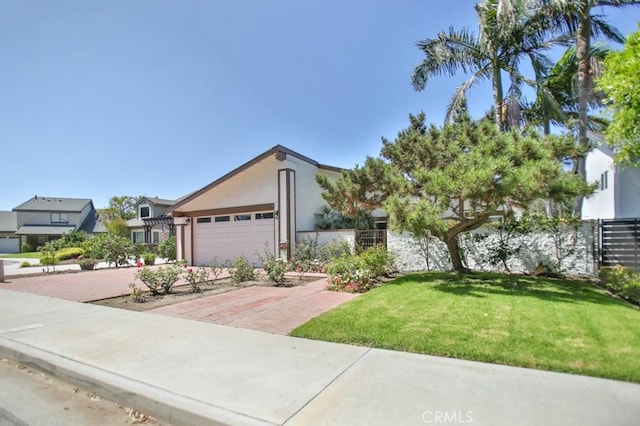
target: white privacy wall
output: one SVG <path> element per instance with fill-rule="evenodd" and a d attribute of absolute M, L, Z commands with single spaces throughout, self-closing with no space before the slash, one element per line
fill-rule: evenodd
<path fill-rule="evenodd" d="M 429 266 L 416 241 L 411 235 L 389 232 L 387 238 L 387 249 L 396 255 L 396 261 L 398 268 L 402 271 L 443 270 L 452 269 L 448 252 L 444 243 L 434 238 L 429 243 Z M 566 274 L 584 276 L 592 275 L 596 272 L 594 247 L 597 236 L 597 226 L 595 222 L 586 222 L 578 229 L 569 228 L 564 231 L 561 249 L 564 253 L 573 252 L 562 259 L 561 264 L 561 271 Z M 512 273 L 533 273 L 540 263 L 547 265 L 557 263 L 556 246 L 552 235 L 544 233 L 532 233 L 515 237 L 512 242 L 514 247 L 520 246 L 522 250 L 508 261 L 507 265 Z M 475 241 L 471 238 L 461 238 L 461 246 L 468 268 L 479 271 L 505 272 L 503 265 L 491 265 L 488 261 L 489 247 L 497 241 L 497 235 L 489 233 L 488 238 L 482 241 Z M 474 233 L 483 233 L 492 232 L 482 228 Z"/>

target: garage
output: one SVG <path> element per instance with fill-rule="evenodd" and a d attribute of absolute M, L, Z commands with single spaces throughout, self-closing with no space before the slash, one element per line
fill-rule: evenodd
<path fill-rule="evenodd" d="M 233 261 L 242 255 L 255 265 L 259 265 L 259 259 L 256 254 L 263 255 L 266 246 L 270 252 L 274 251 L 275 220 L 273 211 L 265 211 L 263 212 L 251 212 L 204 216 L 194 218 L 194 238 L 193 242 L 194 254 L 194 263 L 198 265 L 210 263 L 215 256 L 220 261 L 228 260 Z"/>
<path fill-rule="evenodd" d="M 0 254 L 16 253 L 20 253 L 20 238 L 16 237 L 0 237 Z"/>

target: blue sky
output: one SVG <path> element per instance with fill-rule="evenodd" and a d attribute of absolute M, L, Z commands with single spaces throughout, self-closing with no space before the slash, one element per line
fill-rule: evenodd
<path fill-rule="evenodd" d="M 474 1 L 389 0 L 247 0 L 225 1 L 112 0 L 4 1 L 0 5 L 0 210 L 9 210 L 35 195 L 92 198 L 97 208 L 106 206 L 111 195 L 142 195 L 177 198 L 205 185 L 279 143 L 323 163 L 348 168 L 379 152 L 381 136 L 392 138 L 407 124 L 408 113 L 426 112 L 428 121 L 440 124 L 452 92 L 464 77 L 432 79 L 425 91 L 417 94 L 410 85 L 410 75 L 422 57 L 414 44 L 452 26 L 476 28 Z M 636 31 L 640 7 L 621 11 L 607 11 L 610 21 L 625 34 Z M 472 114 L 479 117 L 492 103 L 488 86 L 472 90 L 469 101 Z"/>

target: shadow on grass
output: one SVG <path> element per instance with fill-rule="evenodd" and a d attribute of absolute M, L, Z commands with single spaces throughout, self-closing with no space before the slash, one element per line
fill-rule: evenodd
<path fill-rule="evenodd" d="M 591 303 L 601 305 L 625 305 L 624 303 L 602 293 L 588 283 L 563 279 L 489 273 L 479 273 L 430 272 L 406 275 L 388 284 L 399 285 L 415 282 L 426 284 L 435 290 L 455 295 L 483 298 L 493 295 L 527 297 L 533 297 L 547 301 L 570 303 Z"/>

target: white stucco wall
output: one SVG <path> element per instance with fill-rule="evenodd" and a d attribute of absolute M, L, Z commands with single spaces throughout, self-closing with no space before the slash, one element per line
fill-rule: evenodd
<path fill-rule="evenodd" d="M 597 231 L 595 222 L 586 222 L 576 231 L 567 228 L 562 250 L 566 252 L 571 248 L 572 254 L 562 259 L 561 268 L 563 273 L 582 276 L 587 276 L 595 274 L 594 245 Z M 514 238 L 513 246 L 522 246 L 520 253 L 509 260 L 508 267 L 513 273 L 532 273 L 540 263 L 550 265 L 557 262 L 556 249 L 551 234 L 533 233 Z M 397 267 L 402 271 L 416 271 L 427 270 L 426 260 L 414 238 L 407 234 L 400 234 L 389 231 L 387 239 L 387 247 L 389 251 L 395 254 Z M 491 265 L 487 259 L 489 248 L 496 240 L 496 235 L 491 235 L 484 241 L 461 240 L 461 247 L 465 253 L 464 257 L 470 270 L 505 272 L 502 265 Z M 429 270 L 449 270 L 451 266 L 449 255 L 444 243 L 434 238 L 429 243 Z M 482 228 L 475 233 L 492 233 Z"/>
<path fill-rule="evenodd" d="M 604 190 L 597 189 L 594 194 L 584 200 L 582 212 L 582 216 L 585 220 L 603 218 L 607 219 L 616 217 L 616 192 L 617 178 L 613 164 L 613 152 L 605 145 L 597 147 L 587 155 L 586 162 L 587 183 L 592 183 L 599 182 L 603 173 L 608 170 L 608 188 Z"/>
<path fill-rule="evenodd" d="M 309 231 L 297 232 L 296 241 L 300 243 L 308 239 L 314 240 L 317 236 L 319 245 L 325 245 L 332 241 L 338 241 L 336 242 L 346 241 L 351 249 L 352 252 L 355 252 L 355 230 L 326 230 L 321 231 Z"/>
<path fill-rule="evenodd" d="M 223 183 L 212 188 L 179 208 L 180 211 L 194 211 L 261 204 L 272 203 L 276 205 L 278 200 L 277 169 L 287 167 L 284 163 L 277 160 L 273 157 L 269 157 L 223 182 Z"/>

